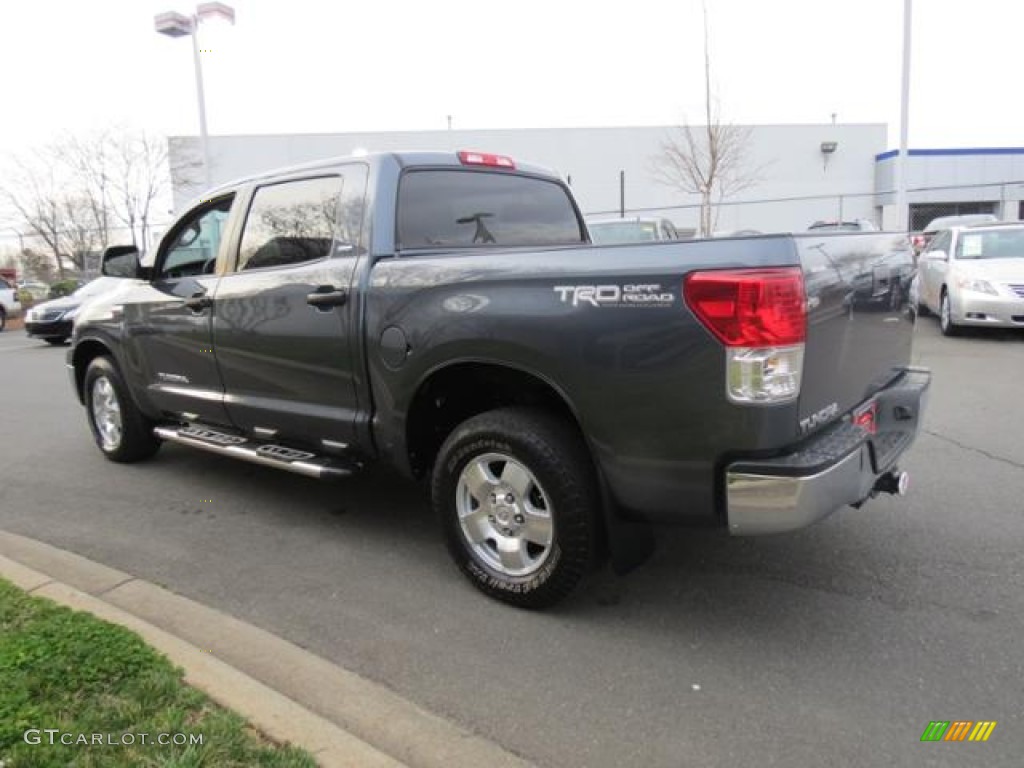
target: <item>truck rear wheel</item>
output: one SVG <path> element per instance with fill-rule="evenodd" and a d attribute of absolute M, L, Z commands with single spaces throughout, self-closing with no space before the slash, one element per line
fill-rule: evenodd
<path fill-rule="evenodd" d="M 130 463 L 149 458 L 160 448 L 160 442 L 152 432 L 152 424 L 136 407 L 116 366 L 109 357 L 101 356 L 92 360 L 87 369 L 84 379 L 85 404 L 90 427 L 97 445 L 108 459 L 121 463 Z"/>
<path fill-rule="evenodd" d="M 565 597 L 597 561 L 599 496 L 595 472 L 580 437 L 567 423 L 543 412 L 524 408 L 505 408 L 481 414 L 462 423 L 450 434 L 440 450 L 432 476 L 432 504 L 442 520 L 448 548 L 457 565 L 476 587 L 493 598 L 524 608 L 539 609 L 550 605 Z"/>

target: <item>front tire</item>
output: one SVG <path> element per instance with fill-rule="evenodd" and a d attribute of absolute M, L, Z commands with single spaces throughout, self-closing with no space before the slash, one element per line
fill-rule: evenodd
<path fill-rule="evenodd" d="M 152 429 L 153 425 L 137 408 L 120 373 L 110 357 L 100 356 L 91 361 L 87 369 L 84 380 L 85 405 L 90 428 L 97 445 L 107 459 L 120 463 L 132 463 L 151 457 L 160 448 L 160 442 L 154 435 Z"/>
<path fill-rule="evenodd" d="M 6 325 L 6 313 L 4 309 L 0 306 L 0 332 L 4 332 Z"/>
<path fill-rule="evenodd" d="M 462 423 L 446 439 L 435 463 L 432 480 L 432 503 L 443 524 L 446 540 L 452 558 L 469 581 L 488 596 L 522 608 L 539 609 L 561 601 L 596 564 L 598 551 L 598 519 L 600 500 L 594 468 L 579 435 L 566 421 L 533 409 L 507 408 L 480 414 Z"/>
<path fill-rule="evenodd" d="M 67 337 L 57 337 L 55 338 L 51 337 L 44 339 L 46 343 L 52 346 L 61 346 L 65 344 L 67 340 Z"/>
<path fill-rule="evenodd" d="M 939 319 L 940 325 L 940 329 L 943 335 L 949 337 L 959 335 L 959 329 L 952 319 L 951 308 L 951 303 L 947 291 L 943 290 L 940 299 L 940 314 Z"/>

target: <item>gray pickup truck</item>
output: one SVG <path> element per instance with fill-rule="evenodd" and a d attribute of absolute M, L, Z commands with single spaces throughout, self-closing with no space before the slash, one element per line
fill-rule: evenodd
<path fill-rule="evenodd" d="M 896 465 L 918 431 L 930 373 L 910 367 L 913 316 L 898 306 L 863 307 L 849 300 L 866 265 L 910 244 L 892 234 L 816 234 L 594 247 L 568 187 L 554 174 L 498 155 L 453 153 L 393 153 L 338 159 L 253 177 L 214 189 L 178 218 L 147 265 L 132 248 L 112 248 L 104 255 L 104 274 L 123 277 L 126 285 L 86 305 L 77 318 L 67 366 L 97 445 L 110 461 L 139 462 L 169 441 L 314 477 L 344 477 L 374 462 L 426 480 L 452 556 L 472 584 L 493 597 L 530 609 L 553 604 L 608 554 L 621 571 L 642 560 L 654 522 L 722 526 L 738 536 L 798 529 L 846 505 L 857 506 L 878 493 L 903 493 L 907 477 Z"/>

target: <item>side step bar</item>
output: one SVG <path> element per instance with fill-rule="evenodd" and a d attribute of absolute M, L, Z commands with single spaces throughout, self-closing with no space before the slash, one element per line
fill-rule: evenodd
<path fill-rule="evenodd" d="M 160 439 L 259 464 L 319 479 L 332 479 L 350 476 L 361 468 L 357 463 L 345 463 L 337 459 L 272 443 L 259 443 L 237 435 L 221 432 L 201 426 L 190 425 L 181 427 L 167 426 L 156 426 L 153 431 Z"/>

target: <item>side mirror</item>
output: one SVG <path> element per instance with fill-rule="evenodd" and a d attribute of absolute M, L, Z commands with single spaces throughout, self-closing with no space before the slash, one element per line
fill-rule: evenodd
<path fill-rule="evenodd" d="M 946 252 L 941 250 L 927 251 L 923 254 L 923 258 L 930 261 L 948 261 L 948 256 Z"/>
<path fill-rule="evenodd" d="M 101 274 L 112 277 L 135 278 L 139 276 L 140 270 L 139 252 L 136 246 L 132 245 L 124 246 L 111 246 L 104 251 L 101 264 Z"/>

